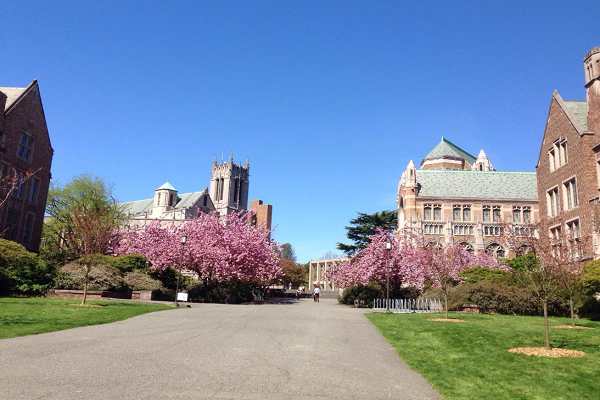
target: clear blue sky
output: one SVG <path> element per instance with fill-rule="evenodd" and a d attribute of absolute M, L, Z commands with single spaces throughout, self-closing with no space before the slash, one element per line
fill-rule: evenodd
<path fill-rule="evenodd" d="M 398 179 L 411 158 L 417 163 L 444 137 L 475 155 L 482 147 L 498 170 L 534 170 L 552 93 L 556 88 L 565 100 L 585 99 L 582 58 L 592 48 L 600 45 L 598 1 L 451 1 L 102 1 L 89 2 L 69 1 L 1 1 L 0 86 L 27 86 L 35 77 L 39 83 L 55 155 L 52 170 L 54 180 L 64 183 L 79 173 L 91 172 L 114 184 L 119 201 L 146 199 L 167 179 L 182 193 L 208 187 L 213 156 L 233 152 L 236 163 L 250 157 L 250 198 L 273 204 L 276 241 L 292 243 L 301 262 L 320 257 L 346 238 L 344 227 L 359 211 L 368 213 L 395 208 Z"/>

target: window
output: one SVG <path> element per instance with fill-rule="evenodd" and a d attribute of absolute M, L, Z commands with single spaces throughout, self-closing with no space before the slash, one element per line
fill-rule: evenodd
<path fill-rule="evenodd" d="M 572 177 L 572 179 L 568 181 L 563 184 L 564 200 L 566 205 L 566 209 L 568 210 L 578 206 L 577 192 L 576 179 Z"/>
<path fill-rule="evenodd" d="M 424 220 L 431 220 L 431 213 L 432 209 L 431 205 L 425 205 L 424 210 Z"/>
<path fill-rule="evenodd" d="M 454 207 L 453 210 L 453 220 L 456 221 L 460 221 L 461 219 L 461 208 L 459 207 Z"/>
<path fill-rule="evenodd" d="M 470 212 L 471 211 L 470 206 L 464 206 L 463 209 L 463 221 L 471 221 L 471 217 Z"/>
<path fill-rule="evenodd" d="M 520 207 L 513 207 L 513 223 L 520 223 L 522 222 L 521 217 L 521 211 L 522 211 Z"/>
<path fill-rule="evenodd" d="M 31 234 L 33 228 L 34 214 L 28 213 L 30 214 L 27 214 L 24 227 L 22 244 L 26 247 L 28 247 L 30 243 Z"/>
<path fill-rule="evenodd" d="M 572 239 L 577 239 L 581 237 L 579 219 L 575 219 L 577 220 L 570 221 L 566 223 L 567 228 L 569 233 L 569 238 Z"/>
<path fill-rule="evenodd" d="M 503 247 L 500 244 L 496 243 L 492 243 L 486 248 L 486 252 L 491 256 L 496 258 L 500 258 L 505 257 L 505 251 Z"/>
<path fill-rule="evenodd" d="M 15 180 L 14 184 L 15 183 L 19 182 L 18 183 L 14 188 L 11 193 L 14 196 L 21 199 L 23 195 L 25 183 L 23 180 L 24 176 L 21 172 L 17 175 L 15 170 L 14 178 Z"/>
<path fill-rule="evenodd" d="M 496 222 L 500 222 L 501 218 L 501 207 L 499 206 L 494 206 L 493 209 L 493 221 Z"/>
<path fill-rule="evenodd" d="M 5 235 L 8 240 L 15 240 L 17 237 L 17 230 L 20 217 L 20 212 L 12 208 L 8 208 L 6 216 L 6 223 L 5 227 L 6 231 Z"/>
<path fill-rule="evenodd" d="M 484 206 L 483 209 L 483 222 L 491 222 L 491 210 L 490 206 Z"/>
<path fill-rule="evenodd" d="M 523 207 L 523 222 L 526 223 L 530 223 L 531 221 L 531 208 L 529 207 Z"/>
<path fill-rule="evenodd" d="M 555 187 L 547 192 L 547 214 L 552 217 L 557 215 L 560 211 L 560 207 L 558 195 L 558 188 Z"/>
<path fill-rule="evenodd" d="M 17 157 L 29 162 L 31 161 L 33 150 L 33 144 L 34 142 L 32 138 L 24 134 L 20 135 L 18 150 L 17 151 Z"/>
<path fill-rule="evenodd" d="M 549 159 L 549 166 L 551 171 L 555 170 L 568 162 L 567 140 L 563 139 L 558 139 L 553 143 L 553 147 L 548 151 Z"/>
<path fill-rule="evenodd" d="M 453 220 L 456 221 L 470 221 L 471 219 L 470 214 L 470 210 L 471 206 L 469 205 L 454 205 L 453 208 Z"/>
<path fill-rule="evenodd" d="M 173 206 L 174 204 L 174 197 L 172 193 L 170 194 L 169 195 L 169 206 Z"/>
<path fill-rule="evenodd" d="M 29 198 L 29 202 L 32 203 L 37 203 L 37 199 L 39 190 L 40 182 L 39 180 L 35 178 L 31 180 L 31 184 Z"/>
<path fill-rule="evenodd" d="M 441 214 L 441 205 L 435 205 L 434 208 L 434 220 L 440 220 L 442 219 Z"/>

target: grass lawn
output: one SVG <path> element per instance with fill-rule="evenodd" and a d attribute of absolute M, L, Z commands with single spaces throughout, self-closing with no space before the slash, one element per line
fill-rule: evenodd
<path fill-rule="evenodd" d="M 544 346 L 543 317 L 464 314 L 451 314 L 451 318 L 460 318 L 468 321 L 463 323 L 439 322 L 428 321 L 427 318 L 443 318 L 443 314 L 395 314 L 374 313 L 366 315 L 409 366 L 426 378 L 445 399 L 600 399 L 600 323 L 584 319 L 576 321 L 580 325 L 593 327 L 596 329 L 564 329 L 550 328 L 550 338 L 553 346 L 584 351 L 587 355 L 580 358 L 548 358 L 509 353 L 508 349 L 515 347 Z M 569 320 L 565 318 L 550 318 L 550 325 L 569 324 Z"/>
<path fill-rule="evenodd" d="M 86 301 L 90 304 L 99 305 L 101 307 L 82 307 L 69 305 L 81 303 L 81 300 L 69 299 L 39 298 L 0 298 L 0 339 L 49 332 L 83 326 L 114 322 L 142 314 L 157 311 L 173 308 L 167 305 L 111 301 Z"/>

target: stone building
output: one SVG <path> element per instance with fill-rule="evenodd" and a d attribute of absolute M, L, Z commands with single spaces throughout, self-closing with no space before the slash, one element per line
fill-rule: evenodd
<path fill-rule="evenodd" d="M 27 87 L 0 87 L 0 178 L 15 174 L 19 176 L 35 171 L 34 175 L 12 192 L 0 207 L 0 230 L 4 238 L 23 244 L 28 250 L 37 252 L 40 245 L 45 208 L 48 194 L 53 153 L 37 80 L 33 80 Z"/>
<path fill-rule="evenodd" d="M 319 285 L 323 291 L 332 291 L 339 290 L 341 296 L 341 290 L 334 282 L 327 278 L 326 273 L 335 266 L 350 259 L 346 257 L 344 258 L 340 258 L 316 260 L 311 260 L 309 263 L 309 276 L 308 280 L 309 284 L 309 288 L 311 288 L 315 285 Z"/>
<path fill-rule="evenodd" d="M 537 173 L 538 193 L 543 230 L 539 235 L 542 240 L 556 239 L 559 243 L 564 237 L 576 239 L 583 237 L 592 239 L 582 241 L 584 255 L 600 257 L 600 248 L 598 234 L 600 223 L 600 206 L 599 202 L 600 186 L 600 47 L 596 47 L 586 54 L 583 61 L 586 93 L 587 100 L 575 101 L 563 100 L 556 90 L 552 95 L 548 115 L 537 165 Z"/>
<path fill-rule="evenodd" d="M 171 223 L 181 223 L 198 217 L 199 213 L 218 212 L 220 216 L 247 211 L 249 183 L 249 163 L 247 159 L 245 166 L 234 164 L 232 154 L 226 163 L 217 164 L 215 156 L 211 172 L 210 189 L 206 188 L 200 191 L 181 194 L 167 181 L 154 191 L 153 198 L 124 203 L 125 211 L 130 217 L 129 226 L 133 228 L 142 227 L 157 219 Z M 256 226 L 261 226 L 271 230 L 272 206 L 265 204 L 260 200 L 251 200 L 251 211 L 256 214 L 250 222 Z"/>
<path fill-rule="evenodd" d="M 421 168 L 417 169 L 413 161 L 410 161 L 400 180 L 398 190 L 398 229 L 410 228 L 414 233 L 422 236 L 426 246 L 439 246 L 458 242 L 463 244 L 469 251 L 479 252 L 486 251 L 497 256 L 507 256 L 507 249 L 501 238 L 501 224 L 511 222 L 517 225 L 538 219 L 538 204 L 535 172 L 508 172 L 496 171 L 482 149 L 476 158 L 443 137 L 441 141 L 421 162 Z"/>

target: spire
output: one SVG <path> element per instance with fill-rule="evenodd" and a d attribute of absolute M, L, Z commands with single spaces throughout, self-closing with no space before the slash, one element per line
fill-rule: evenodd
<path fill-rule="evenodd" d="M 216 165 L 217 163 L 217 155 L 215 154 L 213 162 L 213 165 Z"/>
<path fill-rule="evenodd" d="M 228 162 L 231 166 L 233 163 L 233 154 L 231 151 L 230 154 Z"/>
<path fill-rule="evenodd" d="M 403 174 L 403 178 L 401 178 L 405 180 L 405 186 L 408 187 L 413 187 L 417 185 L 416 172 L 416 168 L 414 163 L 411 159 L 404 173 Z"/>
<path fill-rule="evenodd" d="M 494 169 L 483 149 L 480 151 L 476 160 L 472 167 L 472 170 L 479 171 L 493 171 Z"/>
<path fill-rule="evenodd" d="M 247 157 L 245 166 L 246 170 L 249 166 L 249 157 Z"/>

